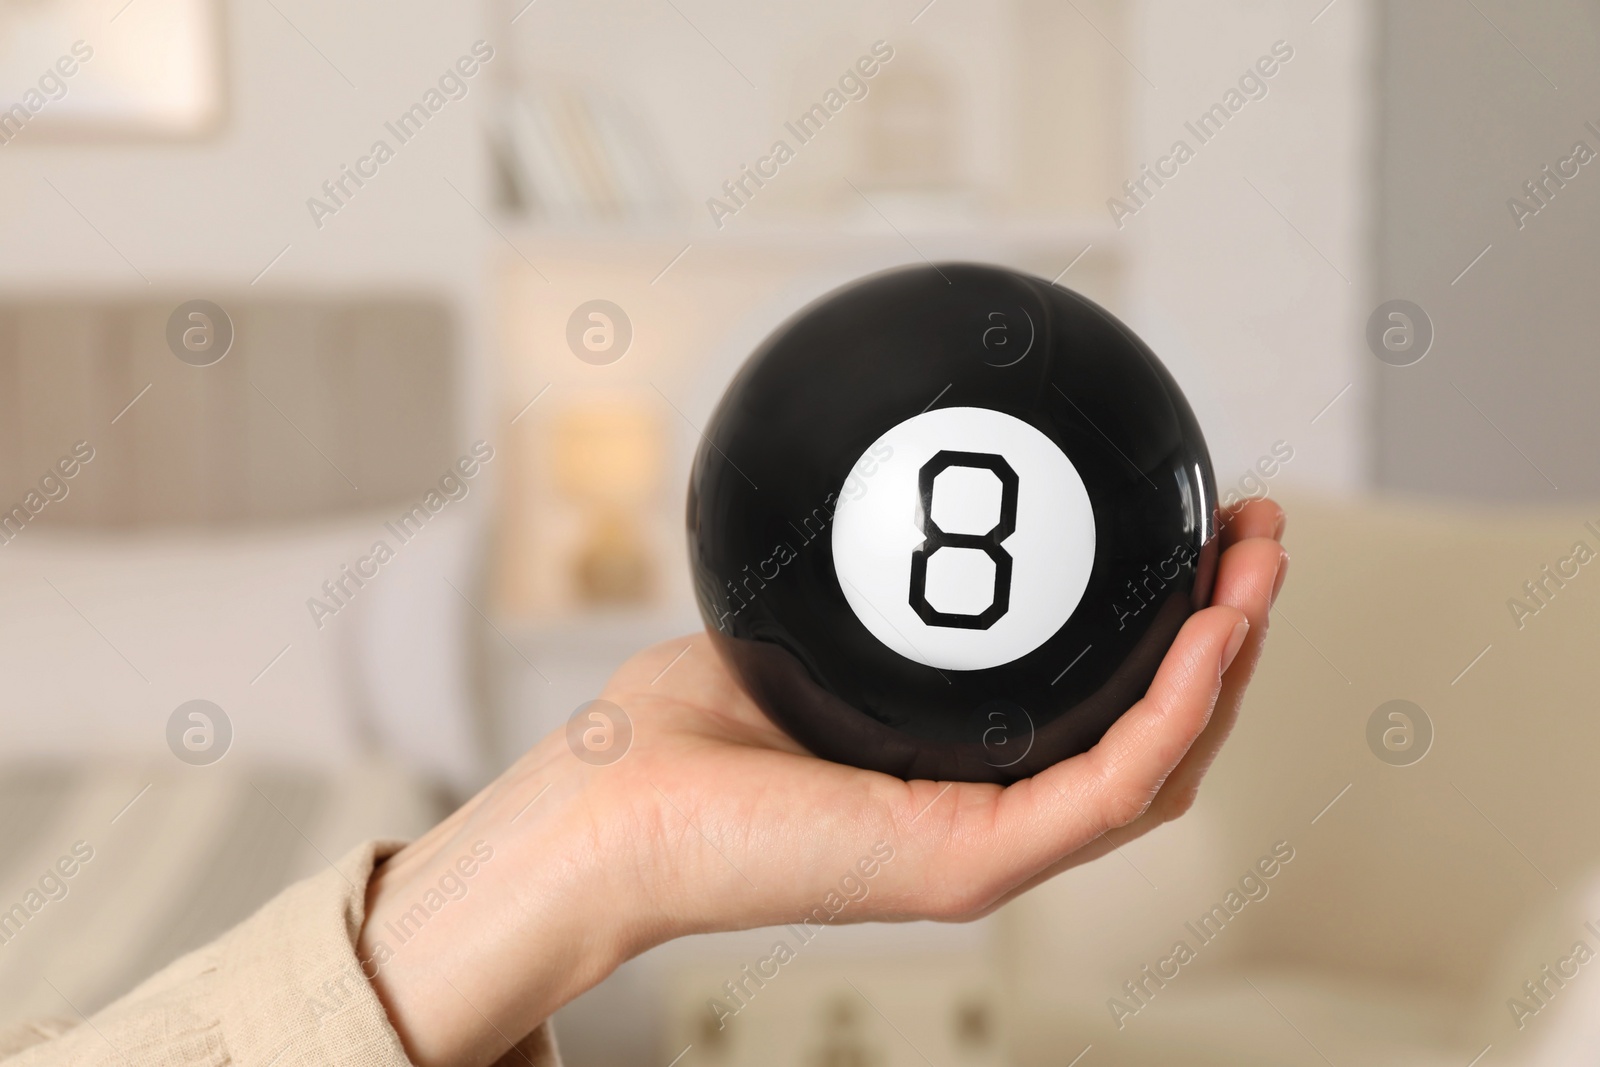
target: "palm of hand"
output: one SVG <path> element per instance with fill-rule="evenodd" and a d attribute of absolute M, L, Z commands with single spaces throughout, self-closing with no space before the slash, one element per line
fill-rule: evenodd
<path fill-rule="evenodd" d="M 838 913 L 838 921 L 975 918 L 1059 871 L 1089 860 L 1185 811 L 1232 722 L 1267 629 L 1266 618 L 1282 572 L 1281 511 L 1264 501 L 1240 511 L 1228 525 L 1213 604 L 1188 622 L 1146 698 L 1124 715 L 1096 748 L 1013 786 L 902 780 L 817 759 L 772 724 L 736 683 L 704 635 L 663 644 L 634 656 L 613 678 L 604 696 L 625 709 L 633 722 L 632 749 L 618 763 L 593 770 L 594 832 L 610 836 L 621 826 L 630 839 L 623 852 L 641 898 L 665 907 L 658 937 L 796 921 L 827 900 L 837 906 L 842 880 L 851 875 L 867 892 Z M 1219 681 L 1219 665 L 1240 621 L 1252 623 L 1243 653 Z"/>

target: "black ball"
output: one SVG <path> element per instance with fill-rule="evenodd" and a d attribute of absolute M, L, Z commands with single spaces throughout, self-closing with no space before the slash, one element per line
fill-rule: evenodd
<path fill-rule="evenodd" d="M 1216 491 L 1209 456 L 1194 415 L 1164 366 L 1124 324 L 1084 297 L 1029 275 L 985 265 L 947 264 L 892 270 L 835 290 L 783 324 L 740 369 L 707 427 L 691 473 L 687 513 L 691 567 L 700 611 L 718 653 L 772 720 L 818 756 L 907 778 L 1010 782 L 1089 748 L 1146 690 L 1184 619 L 1209 601 L 1216 560 Z"/>

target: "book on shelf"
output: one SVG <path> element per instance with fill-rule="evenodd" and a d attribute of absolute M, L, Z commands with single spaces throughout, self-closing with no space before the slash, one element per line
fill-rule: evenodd
<path fill-rule="evenodd" d="M 645 220 L 666 217 L 682 207 L 684 200 L 649 126 L 627 102 L 584 86 L 522 91 L 506 100 L 498 144 L 505 205 L 514 211 L 548 221 Z"/>

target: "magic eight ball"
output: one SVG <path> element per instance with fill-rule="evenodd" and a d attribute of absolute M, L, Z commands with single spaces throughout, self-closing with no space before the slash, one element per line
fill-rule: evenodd
<path fill-rule="evenodd" d="M 772 334 L 739 371 L 707 426 L 691 474 L 687 514 L 691 563 L 698 604 L 713 644 L 749 694 L 779 726 L 818 756 L 907 778 L 1010 782 L 1090 748 L 1146 690 L 1179 627 L 1210 598 L 1216 563 L 1216 492 L 1209 456 L 1195 417 L 1170 375 L 1147 346 L 1111 314 L 1078 294 L 1023 273 L 982 265 L 948 264 L 895 270 L 850 284 L 806 307 Z"/>

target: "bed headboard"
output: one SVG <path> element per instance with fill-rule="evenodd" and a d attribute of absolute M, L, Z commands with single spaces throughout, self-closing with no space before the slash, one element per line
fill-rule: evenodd
<path fill-rule="evenodd" d="M 455 327 L 448 306 L 434 298 L 366 297 L 357 299 L 213 297 L 231 319 L 235 340 L 224 359 L 203 368 L 183 362 L 167 347 L 168 319 L 188 295 L 133 300 L 35 300 L 0 303 L 0 510 L 19 502 L 81 440 L 93 446 L 93 491 L 71 492 L 45 516 L 51 524 L 120 528 L 257 524 L 364 511 L 413 497 L 433 483 L 459 453 Z"/>

